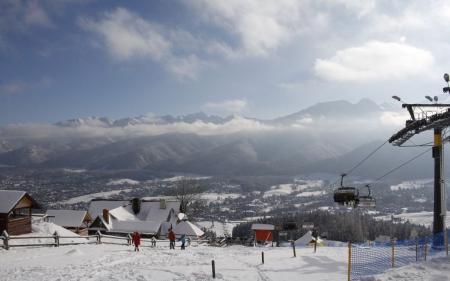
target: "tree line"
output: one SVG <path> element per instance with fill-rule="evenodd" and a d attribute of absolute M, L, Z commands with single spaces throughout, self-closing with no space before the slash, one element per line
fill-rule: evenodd
<path fill-rule="evenodd" d="M 302 228 L 303 225 L 312 224 L 321 236 L 326 236 L 328 240 L 342 241 L 363 242 L 369 240 L 373 241 L 378 236 L 383 235 L 394 237 L 398 240 L 402 240 L 411 239 L 414 234 L 420 237 L 430 235 L 430 230 L 424 226 L 412 224 L 408 221 L 404 222 L 399 222 L 387 221 L 376 219 L 372 216 L 357 210 L 349 211 L 339 211 L 332 213 L 325 211 L 318 210 L 314 211 L 301 212 L 289 215 L 283 215 L 260 219 L 256 221 L 240 224 L 233 229 L 233 237 L 252 237 L 251 225 L 254 223 L 264 223 L 276 225 L 274 239 L 278 239 L 278 231 L 288 231 L 291 238 L 296 239 L 306 233 L 307 229 Z"/>

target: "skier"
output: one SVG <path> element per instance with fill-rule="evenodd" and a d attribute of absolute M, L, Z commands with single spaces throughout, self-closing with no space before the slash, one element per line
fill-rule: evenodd
<path fill-rule="evenodd" d="M 181 244 L 181 250 L 185 250 L 186 236 L 185 234 L 182 234 L 180 238 Z"/>
<path fill-rule="evenodd" d="M 172 228 L 169 230 L 168 237 L 170 241 L 170 249 L 175 249 L 175 238 L 176 240 L 175 234 L 172 229 Z"/>
<path fill-rule="evenodd" d="M 156 247 L 156 238 L 153 236 L 151 239 L 151 243 L 152 247 Z"/>
<path fill-rule="evenodd" d="M 132 240 L 135 247 L 134 251 L 139 251 L 140 242 L 141 238 L 140 234 L 136 231 L 135 231 L 132 236 Z"/>

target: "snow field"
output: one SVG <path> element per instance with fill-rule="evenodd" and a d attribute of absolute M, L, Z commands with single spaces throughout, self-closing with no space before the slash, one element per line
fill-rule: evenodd
<path fill-rule="evenodd" d="M 25 280 L 103 280 L 212 280 L 211 267 L 211 261 L 215 259 L 216 267 L 216 280 L 299 280 L 346 280 L 347 264 L 346 247 L 319 247 L 317 254 L 313 253 L 311 248 L 297 248 L 297 257 L 294 259 L 291 248 L 233 246 L 225 248 L 221 248 L 205 246 L 189 246 L 186 251 L 177 250 L 169 250 L 167 245 L 160 245 L 155 248 L 145 247 L 139 252 L 134 252 L 133 247 L 118 245 L 102 245 L 87 245 L 33 248 L 14 248 L 8 251 L 0 249 L 0 280 L 4 281 Z M 261 251 L 265 252 L 265 264 L 261 264 Z"/>
<path fill-rule="evenodd" d="M 432 281 L 445 281 L 450 280 L 450 258 L 437 258 L 430 261 L 412 264 L 407 266 L 396 269 L 392 269 L 382 274 L 362 279 L 364 281 L 390 281 L 394 280 L 421 281 L 427 280 Z"/>

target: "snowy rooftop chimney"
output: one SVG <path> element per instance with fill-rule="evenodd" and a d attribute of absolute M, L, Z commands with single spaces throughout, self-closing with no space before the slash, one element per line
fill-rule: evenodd
<path fill-rule="evenodd" d="M 103 218 L 106 223 L 109 224 L 109 210 L 107 209 L 103 209 Z"/>

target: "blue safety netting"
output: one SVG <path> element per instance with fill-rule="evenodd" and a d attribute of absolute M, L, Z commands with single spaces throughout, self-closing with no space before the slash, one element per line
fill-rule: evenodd
<path fill-rule="evenodd" d="M 412 263 L 426 260 L 438 256 L 442 256 L 446 254 L 446 243 L 444 233 L 410 240 L 395 241 L 395 240 L 383 243 L 378 242 L 364 243 L 353 243 L 351 246 L 351 257 L 350 280 L 360 280 L 361 278 L 376 275 L 382 273 L 390 269 L 404 266 Z"/>

